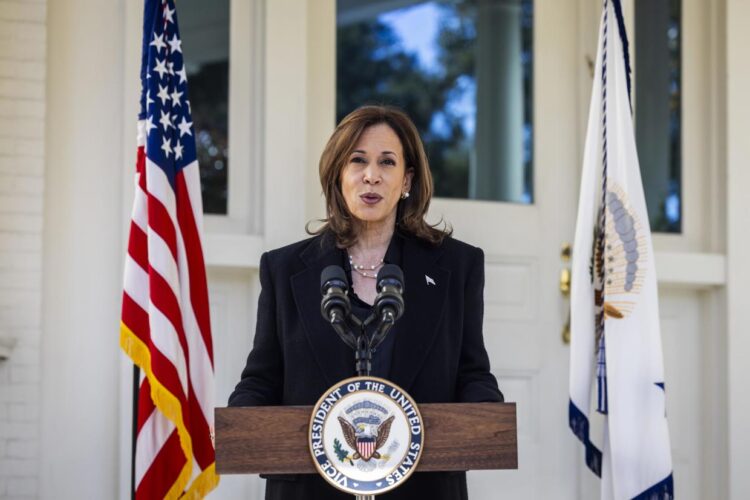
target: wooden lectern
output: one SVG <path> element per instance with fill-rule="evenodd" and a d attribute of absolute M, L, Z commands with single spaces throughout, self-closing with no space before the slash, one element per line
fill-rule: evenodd
<path fill-rule="evenodd" d="M 312 406 L 286 406 L 282 407 L 263 407 L 219 408 L 215 409 L 215 423 L 216 469 L 219 474 L 271 474 L 316 473 L 308 446 L 308 432 Z M 518 467 L 517 456 L 516 403 L 454 403 L 450 404 L 420 404 L 419 408 L 425 427 L 424 449 L 416 471 L 458 471 L 500 469 L 514 469 Z"/>

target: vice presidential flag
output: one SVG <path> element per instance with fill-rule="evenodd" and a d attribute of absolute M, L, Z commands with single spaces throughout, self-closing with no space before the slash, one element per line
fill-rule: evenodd
<path fill-rule="evenodd" d="M 619 0 L 604 0 L 597 59 L 588 124 L 573 256 L 571 307 L 571 343 L 569 424 L 584 446 L 586 465 L 601 478 L 601 499 L 673 499 L 672 463 L 665 405 L 665 385 L 660 334 L 656 274 L 649 224 L 636 150 L 629 96 L 629 70 L 627 41 Z M 592 420 L 597 414 L 602 423 L 600 432 L 593 433 Z"/>
<path fill-rule="evenodd" d="M 202 245 L 202 205 L 199 171 L 187 92 L 187 82 L 174 0 L 145 0 L 143 50 L 141 74 L 142 91 L 138 130 L 138 146 L 134 201 L 125 269 L 120 344 L 143 374 L 139 391 L 135 461 L 135 499 L 202 497 L 217 485 L 212 435 L 213 425 L 213 352 L 209 318 L 208 295 Z"/>

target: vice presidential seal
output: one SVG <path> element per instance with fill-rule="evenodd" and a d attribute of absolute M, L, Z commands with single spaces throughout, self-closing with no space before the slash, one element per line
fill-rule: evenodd
<path fill-rule="evenodd" d="M 375 495 L 394 489 L 409 477 L 416 468 L 423 447 L 424 429 L 422 418 L 413 399 L 399 387 L 385 379 L 366 376 L 343 380 L 332 387 L 319 399 L 312 412 L 309 430 L 309 446 L 317 471 L 334 487 L 354 495 Z"/>

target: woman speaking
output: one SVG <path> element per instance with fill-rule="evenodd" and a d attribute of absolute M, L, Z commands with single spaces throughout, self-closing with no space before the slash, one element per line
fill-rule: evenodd
<path fill-rule="evenodd" d="M 372 355 L 372 375 L 389 379 L 409 393 L 419 403 L 504 401 L 492 374 L 482 335 L 484 268 L 483 250 L 451 238 L 449 232 L 429 225 L 424 219 L 432 197 L 432 178 L 424 148 L 415 126 L 403 112 L 390 107 L 365 105 L 342 119 L 325 147 L 319 166 L 320 178 L 326 201 L 327 218 L 313 237 L 263 254 L 260 263 L 260 292 L 255 339 L 240 380 L 229 400 L 229 406 L 292 405 L 313 405 L 332 384 L 356 375 L 353 351 L 341 341 L 320 313 L 320 272 L 329 265 L 341 266 L 347 271 L 352 312 L 362 319 L 368 316 L 376 294 L 376 273 L 385 264 L 396 264 L 403 270 L 405 313 Z M 377 498 L 390 499 L 467 499 L 466 473 L 416 473 L 400 487 Z M 351 499 L 351 495 L 336 490 L 318 475 L 268 476 L 266 499 Z"/>

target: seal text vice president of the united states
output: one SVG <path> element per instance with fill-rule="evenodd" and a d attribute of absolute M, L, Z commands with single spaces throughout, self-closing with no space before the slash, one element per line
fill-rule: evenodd
<path fill-rule="evenodd" d="M 241 377 L 229 401 L 230 406 L 288 405 L 312 405 L 335 382 L 355 375 L 354 353 L 339 338 L 320 313 L 320 272 L 328 265 L 341 265 L 348 273 L 353 314 L 365 319 L 376 295 L 375 275 L 384 262 L 402 267 L 405 285 L 405 312 L 373 355 L 371 375 L 387 378 L 407 391 L 418 403 L 503 401 L 485 349 L 482 331 L 483 312 L 484 256 L 482 250 L 452 238 L 448 232 L 429 225 L 424 219 L 431 200 L 433 182 L 423 145 L 413 122 L 398 109 L 382 106 L 363 106 L 343 118 L 326 145 L 318 166 L 328 216 L 314 237 L 263 254 L 260 264 L 261 289 L 254 343 Z M 465 473 L 416 473 L 397 489 L 377 497 L 385 499 L 467 499 Z M 352 496 L 336 490 L 317 475 L 269 476 L 266 491 L 266 499 L 348 499 Z"/>

